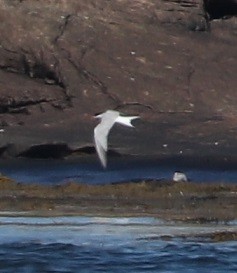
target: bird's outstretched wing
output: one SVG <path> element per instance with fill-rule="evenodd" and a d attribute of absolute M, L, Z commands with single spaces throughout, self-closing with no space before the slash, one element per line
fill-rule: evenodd
<path fill-rule="evenodd" d="M 95 143 L 96 151 L 103 167 L 106 168 L 107 164 L 107 160 L 106 151 L 103 147 L 100 142 L 96 136 L 96 131 L 95 129 L 94 135 L 95 135 L 94 139 Z"/>
<path fill-rule="evenodd" d="M 104 168 L 106 168 L 107 164 L 107 160 L 106 153 L 108 149 L 108 135 L 116 120 L 116 119 L 119 115 L 119 113 L 115 111 L 110 111 L 112 112 L 107 112 L 103 114 L 101 121 L 95 128 L 94 131 L 94 138 L 96 150 L 100 160 Z"/>
<path fill-rule="evenodd" d="M 132 127 L 134 127 L 131 122 L 132 120 L 140 118 L 139 116 L 118 116 L 116 120 L 116 122 L 121 124 L 125 126 Z"/>

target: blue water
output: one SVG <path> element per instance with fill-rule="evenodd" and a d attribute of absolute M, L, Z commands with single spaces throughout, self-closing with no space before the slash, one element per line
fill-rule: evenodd
<path fill-rule="evenodd" d="M 40 183 L 55 184 L 74 181 L 91 184 L 99 184 L 121 182 L 130 180 L 153 179 L 171 179 L 175 171 L 178 170 L 185 172 L 189 179 L 195 182 L 222 182 L 237 183 L 237 167 L 226 168 L 218 168 L 214 167 L 210 168 L 190 166 L 186 166 L 178 162 L 174 162 L 171 164 L 161 164 L 155 160 L 135 160 L 132 158 L 121 157 L 121 158 L 110 159 L 108 169 L 104 170 L 100 165 L 97 159 L 91 160 L 91 158 L 86 159 L 68 160 L 36 160 L 22 159 L 11 161 L 0 161 L 0 172 L 14 179 L 19 182 L 30 183 L 35 182 Z"/>
<path fill-rule="evenodd" d="M 11 272 L 31 273 L 36 272 L 122 272 L 162 272 L 166 273 L 201 272 L 237 272 L 237 241 L 217 243 L 204 239 L 201 235 L 211 232 L 228 230 L 237 231 L 237 222 L 231 222 L 226 225 L 185 225 L 169 222 L 164 222 L 154 218 L 111 218 L 89 217 L 22 217 L 23 213 L 17 217 L 4 217 L 4 212 L 0 212 L 0 272 L 6 273 Z M 0 172 L 20 182 L 29 183 L 33 182 L 58 184 L 70 181 L 76 181 L 84 183 L 96 184 L 145 179 L 171 179 L 174 171 L 179 170 L 184 171 L 190 179 L 197 182 L 202 181 L 215 181 L 237 183 L 237 168 L 207 168 L 188 167 L 178 164 L 161 165 L 154 161 L 135 161 L 122 158 L 117 160 L 111 160 L 107 170 L 103 170 L 96 160 L 26 160 L 2 161 L 0 165 Z M 165 239 L 168 235 L 170 240 Z M 201 237 L 196 237 L 197 233 Z"/>
<path fill-rule="evenodd" d="M 237 224 L 213 226 L 212 225 L 200 226 L 191 225 L 187 226 L 167 222 L 163 222 L 153 218 L 109 218 L 87 217 L 56 217 L 52 218 L 20 217 L 0 217 L 0 272 L 19 272 L 23 273 L 38 272 L 145 272 L 181 273 L 186 272 L 237 272 L 237 241 L 215 243 L 201 238 L 193 238 L 194 234 L 202 234 L 219 230 L 236 230 Z M 164 240 L 162 236 L 170 235 L 170 240 Z M 179 235 L 187 235 L 185 239 Z"/>

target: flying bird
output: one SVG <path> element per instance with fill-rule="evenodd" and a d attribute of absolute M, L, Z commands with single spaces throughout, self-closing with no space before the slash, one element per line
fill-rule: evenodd
<path fill-rule="evenodd" d="M 106 155 L 108 148 L 108 135 L 111 129 L 115 123 L 117 123 L 130 127 L 134 127 L 131 123 L 131 121 L 135 119 L 140 118 L 139 116 L 122 116 L 121 117 L 120 112 L 112 110 L 107 110 L 107 111 L 101 114 L 95 116 L 95 118 L 100 118 L 101 122 L 95 127 L 94 132 L 94 137 L 95 147 L 99 158 L 103 167 L 106 168 L 107 166 L 107 155 Z"/>

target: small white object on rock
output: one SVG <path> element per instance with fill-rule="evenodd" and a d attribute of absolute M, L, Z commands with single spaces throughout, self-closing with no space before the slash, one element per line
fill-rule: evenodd
<path fill-rule="evenodd" d="M 173 176 L 173 181 L 176 182 L 187 182 L 188 181 L 187 177 L 184 173 L 177 171 L 176 171 Z"/>

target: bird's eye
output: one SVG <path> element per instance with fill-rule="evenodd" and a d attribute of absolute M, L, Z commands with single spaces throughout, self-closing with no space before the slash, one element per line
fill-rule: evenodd
<path fill-rule="evenodd" d="M 93 115 L 96 116 L 102 114 L 101 112 L 98 112 Z"/>
<path fill-rule="evenodd" d="M 94 117 L 101 117 L 102 115 L 101 111 L 100 113 L 98 113 L 94 114 Z"/>

